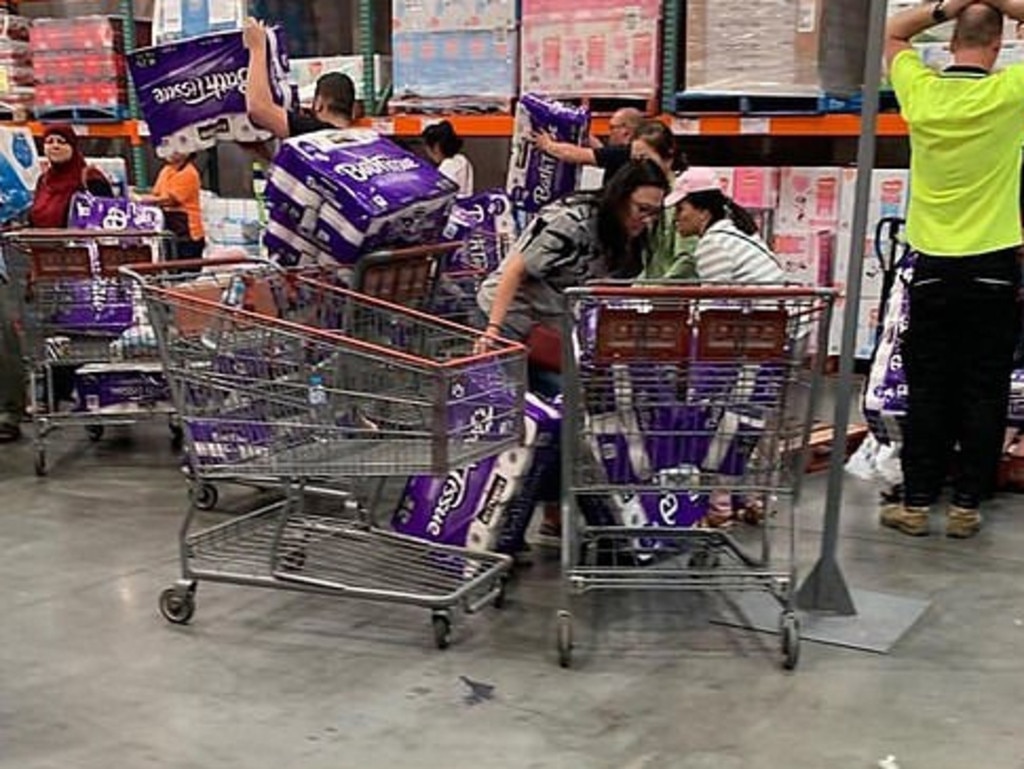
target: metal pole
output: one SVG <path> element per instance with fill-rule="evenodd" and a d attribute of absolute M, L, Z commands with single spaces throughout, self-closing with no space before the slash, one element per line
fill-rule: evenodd
<path fill-rule="evenodd" d="M 363 96 L 368 116 L 373 116 L 377 114 L 377 96 L 376 89 L 374 45 L 375 35 L 375 23 L 374 0 L 360 0 L 359 9 L 359 40 L 360 52 L 363 62 Z"/>
<path fill-rule="evenodd" d="M 145 188 L 149 185 L 148 163 L 142 140 L 138 136 L 137 130 L 132 130 L 130 139 L 131 175 L 136 187 Z M 136 38 L 134 0 L 120 0 L 120 11 L 124 19 L 125 28 L 124 32 L 126 53 L 130 53 L 136 46 Z M 128 118 L 137 126 L 141 117 L 137 94 L 129 71 L 126 76 L 128 80 L 128 92 L 129 106 Z"/>
<path fill-rule="evenodd" d="M 674 114 L 676 109 L 676 100 L 679 89 L 679 64 L 681 13 L 681 0 L 665 0 L 664 7 L 662 40 L 663 44 L 662 92 L 661 96 L 662 110 L 667 114 Z"/>
<path fill-rule="evenodd" d="M 875 163 L 879 91 L 882 73 L 883 39 L 887 10 L 887 0 L 872 0 L 870 4 L 867 48 L 864 76 L 862 120 L 858 149 L 858 170 L 844 313 L 844 323 L 834 424 L 833 448 L 830 458 L 825 515 L 819 560 L 797 595 L 798 606 L 809 611 L 828 612 L 850 616 L 858 613 L 836 557 L 844 478 L 845 454 L 841 449 L 848 430 L 854 389 L 853 382 L 857 324 L 862 285 L 863 263 L 872 175 Z"/>

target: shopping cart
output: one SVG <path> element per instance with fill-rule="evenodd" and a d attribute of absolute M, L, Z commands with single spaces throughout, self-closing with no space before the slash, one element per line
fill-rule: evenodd
<path fill-rule="evenodd" d="M 169 622 L 187 623 L 194 613 L 196 584 L 203 580 L 412 604 L 431 609 L 437 646 L 449 645 L 453 613 L 459 608 L 471 613 L 491 601 L 501 602 L 511 560 L 504 556 L 428 544 L 376 528 L 372 515 L 378 493 L 361 487 L 364 480 L 424 473 L 441 474 L 495 455 L 521 443 L 526 350 L 510 343 L 483 354 L 474 353 L 478 332 L 302 275 L 255 263 L 250 270 L 234 272 L 222 300 L 211 298 L 209 283 L 191 274 L 140 282 L 184 429 L 186 452 L 205 480 L 275 480 L 285 490 L 285 500 L 204 530 L 198 525 L 196 508 L 191 505 L 180 533 L 182 579 L 160 596 L 160 610 Z M 309 500 L 324 496 L 348 500 L 324 507 Z M 207 269 L 209 262 L 177 263 L 183 269 Z M 334 493 L 328 489 L 347 483 L 352 487 Z"/>
<path fill-rule="evenodd" d="M 29 402 L 35 430 L 35 472 L 42 477 L 48 472 L 47 437 L 53 430 L 73 424 L 82 425 L 91 441 L 99 441 L 108 425 L 127 425 L 159 415 L 168 417 L 174 446 L 180 445 L 181 437 L 161 370 L 155 341 L 137 333 L 139 308 L 133 285 L 120 276 L 117 269 L 127 264 L 162 261 L 172 246 L 167 236 L 154 233 L 115 233 L 75 230 L 23 230 L 3 234 L 1 243 L 17 303 L 29 376 Z"/>
<path fill-rule="evenodd" d="M 572 664 L 574 599 L 587 592 L 629 590 L 768 591 L 780 601 L 783 657 L 787 669 L 796 666 L 799 653 L 799 626 L 794 610 L 796 522 L 794 513 L 823 366 L 834 295 L 832 290 L 788 287 L 729 287 L 676 285 L 652 287 L 599 286 L 569 291 L 564 351 L 565 407 L 563 430 L 563 604 L 557 619 L 557 645 L 561 666 Z M 762 513 L 762 523 L 729 529 L 706 526 L 711 498 L 723 498 Z M 817 349 L 811 369 L 806 370 L 807 350 Z M 776 547 L 775 535 L 784 535 L 783 547 Z"/>

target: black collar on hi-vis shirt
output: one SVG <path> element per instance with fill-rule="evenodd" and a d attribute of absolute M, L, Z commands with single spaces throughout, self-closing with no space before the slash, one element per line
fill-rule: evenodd
<path fill-rule="evenodd" d="M 941 75 L 951 77 L 984 77 L 990 74 L 989 70 L 979 66 L 971 65 L 965 65 L 953 64 L 942 70 Z"/>

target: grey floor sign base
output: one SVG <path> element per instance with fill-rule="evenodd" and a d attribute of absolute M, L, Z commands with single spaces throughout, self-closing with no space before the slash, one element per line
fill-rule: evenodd
<path fill-rule="evenodd" d="M 799 612 L 801 623 L 801 636 L 803 640 L 868 652 L 883 654 L 889 653 L 898 641 L 914 626 L 930 605 L 930 601 L 863 590 L 852 590 L 851 594 L 858 613 L 852 616 Z M 766 593 L 743 593 L 731 595 L 722 616 L 711 620 L 716 624 L 743 628 L 760 632 L 779 633 L 780 608 L 778 602 Z"/>

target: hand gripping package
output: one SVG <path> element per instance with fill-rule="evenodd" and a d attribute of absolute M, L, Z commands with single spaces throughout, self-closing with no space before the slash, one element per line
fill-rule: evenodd
<path fill-rule="evenodd" d="M 248 119 L 245 100 L 249 55 L 243 43 L 241 32 L 223 32 L 137 50 L 129 54 L 129 64 L 143 115 L 149 127 L 152 142 L 159 157 L 166 158 L 176 153 L 188 154 L 213 147 L 218 141 L 257 142 L 269 140 L 273 136 L 268 132 L 254 127 Z M 283 35 L 276 28 L 268 35 L 270 80 L 275 101 L 286 109 L 291 107 L 292 91 L 288 83 L 288 64 Z"/>
<path fill-rule="evenodd" d="M 439 477 L 417 476 L 409 480 L 392 522 L 395 531 L 436 543 L 468 548 L 476 552 L 499 550 L 512 553 L 523 541 L 544 475 L 556 463 L 561 416 L 558 408 L 532 395 L 527 395 L 525 406 L 525 432 L 522 446 Z"/>
<path fill-rule="evenodd" d="M 507 179 L 506 189 L 518 210 L 531 214 L 576 190 L 579 176 L 579 166 L 563 162 L 539 150 L 533 140 L 534 135 L 540 132 L 550 133 L 557 141 L 580 145 L 588 134 L 590 119 L 589 110 L 547 100 L 533 94 L 526 94 L 520 98 L 516 111 L 512 141 L 512 152 Z"/>
<path fill-rule="evenodd" d="M 342 264 L 352 264 L 361 254 L 386 247 L 419 245 L 438 241 L 447 222 L 450 206 L 458 187 L 427 162 L 371 131 L 354 129 L 322 131 L 284 141 L 271 167 L 265 193 L 271 218 L 264 241 L 270 253 L 286 264 L 329 259 Z"/>

